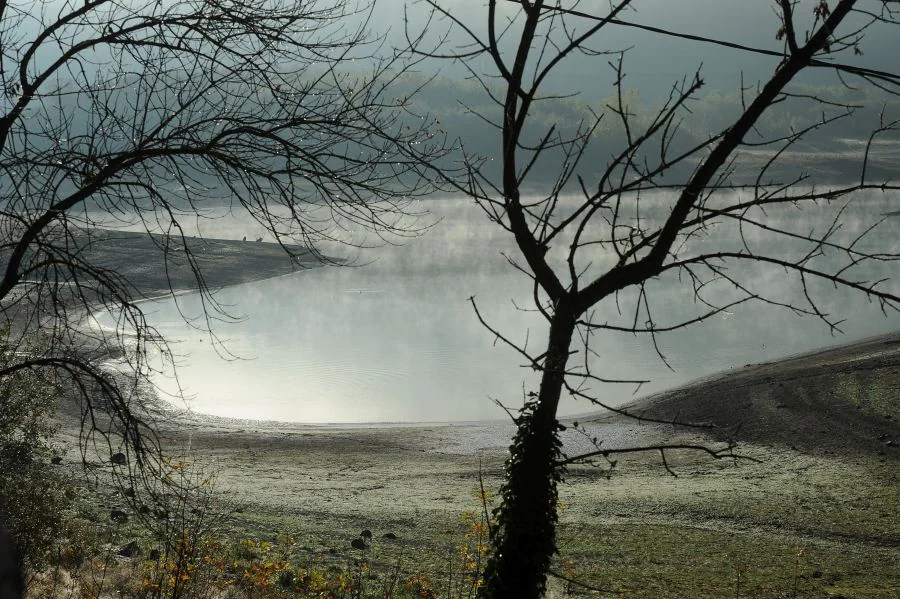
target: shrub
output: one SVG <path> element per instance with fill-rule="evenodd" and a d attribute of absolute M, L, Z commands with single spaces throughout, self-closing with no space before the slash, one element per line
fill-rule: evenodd
<path fill-rule="evenodd" d="M 34 572 L 44 567 L 55 550 L 57 539 L 61 537 L 65 509 L 71 503 L 65 478 L 55 473 L 50 461 L 54 451 L 51 440 L 54 433 L 53 416 L 56 404 L 55 387 L 31 370 L 18 370 L 0 376 L 0 517 L 18 546 L 26 572 Z M 9 362 L 10 353 L 5 345 L 0 345 L 0 374 Z"/>

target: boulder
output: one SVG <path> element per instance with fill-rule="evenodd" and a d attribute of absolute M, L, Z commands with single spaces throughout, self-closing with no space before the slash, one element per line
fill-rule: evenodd
<path fill-rule="evenodd" d="M 118 555 L 123 557 L 130 558 L 140 554 L 139 546 L 136 540 L 133 540 L 124 546 L 118 551 Z"/>

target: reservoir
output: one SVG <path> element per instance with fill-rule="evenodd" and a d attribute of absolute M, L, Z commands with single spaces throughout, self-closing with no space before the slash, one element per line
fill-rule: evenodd
<path fill-rule="evenodd" d="M 532 283 L 504 257 L 517 258 L 511 235 L 494 225 L 470 199 L 454 198 L 421 202 L 431 213 L 431 228 L 422 235 L 368 248 L 325 247 L 326 254 L 348 259 L 354 266 L 325 266 L 217 291 L 215 298 L 241 322 L 213 324 L 214 337 L 186 324 L 183 315 L 195 320 L 203 314 L 199 297 L 191 294 L 143 305 L 150 320 L 168 342 L 178 365 L 177 371 L 154 379 L 164 394 L 177 394 L 180 386 L 192 411 L 220 416 L 310 423 L 457 422 L 507 418 L 497 401 L 513 410 L 521 405 L 524 392 L 536 389 L 537 377 L 524 358 L 480 324 L 471 301 L 492 328 L 537 354 L 543 352 L 547 326 L 534 309 Z M 720 371 L 900 329 L 900 316 L 859 294 L 810 281 L 820 311 L 842 320 L 839 335 L 818 319 L 754 300 L 718 313 L 702 323 L 656 336 L 656 348 L 650 335 L 599 330 L 590 340 L 589 363 L 593 374 L 604 378 L 648 380 L 640 385 L 590 382 L 591 393 L 613 406 Z M 897 231 L 900 217 L 882 216 L 896 209 L 896 197 L 876 192 L 858 195 L 845 209 L 842 203 L 805 210 L 775 209 L 765 217 L 800 233 L 827 226 L 841 209 L 839 239 L 853 239 L 876 220 L 885 218 L 862 249 L 877 247 L 883 252 L 900 253 Z M 674 273 L 649 282 L 646 288 L 655 326 L 664 326 L 708 310 L 696 298 L 689 278 Z M 778 267 L 761 268 L 743 260 L 729 264 L 730 271 L 771 301 L 808 307 L 798 277 Z M 712 228 L 686 252 L 715 248 L 765 247 L 770 255 L 791 256 L 802 244 L 784 239 L 774 252 L 759 229 L 726 225 Z M 206 223 L 199 233 L 210 238 L 253 239 L 263 234 L 258 224 L 236 215 Z M 597 305 L 593 322 L 625 325 L 635 322 L 636 293 Z M 709 283 L 700 294 L 721 306 L 736 294 L 733 284 L 720 280 Z M 886 290 L 898 291 L 896 262 L 883 262 L 871 271 L 848 271 L 862 278 L 895 277 Z M 560 413 L 571 415 L 594 410 L 588 402 L 565 398 Z M 595 257 L 585 262 L 585 268 L 600 268 L 609 257 L 597 249 Z M 584 347 L 576 341 L 570 364 L 584 364 Z M 654 200 L 645 200 L 647 218 L 653 218 Z M 826 251 L 820 260 L 842 260 L 842 256 Z M 668 198 L 657 199 L 661 218 Z M 646 313 L 639 312 L 637 322 L 646 323 Z"/>

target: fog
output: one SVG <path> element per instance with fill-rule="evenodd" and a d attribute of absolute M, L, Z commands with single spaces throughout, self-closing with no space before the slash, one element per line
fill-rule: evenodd
<path fill-rule="evenodd" d="M 215 297 L 244 322 L 214 327 L 222 345 L 214 349 L 211 337 L 185 325 L 180 314 L 197 317 L 201 314 L 198 298 L 190 295 L 146 306 L 151 321 L 168 340 L 179 364 L 177 374 L 192 410 L 224 416 L 300 422 L 368 422 L 471 421 L 506 417 L 494 399 L 513 409 L 521 405 L 523 392 L 535 389 L 536 379 L 523 357 L 495 339 L 478 321 L 468 298 L 473 297 L 491 327 L 540 354 L 547 329 L 533 308 L 528 280 L 508 264 L 500 252 L 516 255 L 511 240 L 467 199 L 436 199 L 428 203 L 434 226 L 422 236 L 401 244 L 351 252 L 336 246 L 329 250 L 352 260 L 358 266 L 315 268 L 284 277 L 221 290 Z M 757 303 L 744 305 L 685 330 L 657 336 L 658 345 L 670 368 L 659 358 L 648 335 L 601 333 L 592 340 L 594 374 L 612 378 L 647 379 L 647 384 L 594 385 L 596 397 L 615 405 L 719 371 L 885 332 L 900 327 L 897 314 L 885 315 L 860 295 L 820 285 L 820 307 L 835 318 L 847 318 L 841 327 L 845 334 L 834 336 L 822 322 Z M 700 311 L 687 284 L 672 277 L 652 281 L 648 288 L 657 326 Z M 746 282 L 775 300 L 802 301 L 802 290 L 781 270 L 736 263 L 732 269 Z M 854 236 L 891 205 L 891 198 L 881 194 L 859 195 L 844 216 L 843 235 Z M 254 232 L 253 223 L 233 218 L 199 221 L 199 232 L 208 237 L 239 239 Z M 633 320 L 634 295 L 622 294 L 618 306 L 611 300 L 599 305 L 594 321 L 624 324 Z M 811 212 L 770 212 L 770 223 L 804 228 L 825 222 L 836 206 Z M 883 251 L 900 251 L 890 221 L 872 239 Z M 713 231 L 705 242 L 724 248 L 739 242 L 725 227 Z M 570 415 L 592 410 L 590 403 L 565 399 L 560 413 Z M 727 285 L 710 285 L 707 299 L 723 302 L 731 292 Z M 164 392 L 175 394 L 179 387 L 170 375 L 155 379 Z M 748 230 L 748 244 L 766 244 L 766 238 Z M 778 250 L 786 256 L 799 249 L 781 243 Z M 228 351 L 237 357 L 227 361 L 221 356 Z M 572 361 L 584 360 L 581 352 Z"/>
<path fill-rule="evenodd" d="M 420 236 L 380 242 L 350 230 L 349 245 L 321 246 L 325 253 L 348 261 L 353 266 L 318 268 L 267 281 L 220 290 L 215 297 L 242 322 L 217 325 L 212 337 L 183 322 L 202 318 L 199 298 L 189 295 L 145 306 L 153 323 L 170 343 L 179 367 L 155 379 L 161 390 L 174 398 L 184 391 L 193 410 L 221 415 L 305 422 L 464 421 L 504 417 L 500 403 L 515 409 L 536 379 L 523 357 L 497 339 L 476 317 L 473 301 L 490 326 L 539 355 L 547 326 L 534 310 L 530 282 L 503 258 L 518 253 L 511 239 L 467 199 L 430 198 L 420 205 L 432 213 L 419 222 L 432 226 Z M 757 303 L 717 315 L 707 323 L 656 338 L 608 332 L 593 339 L 591 367 L 596 376 L 649 381 L 644 384 L 605 384 L 591 390 L 601 400 L 615 405 L 713 372 L 896 329 L 900 321 L 858 295 L 816 284 L 823 312 L 845 320 L 840 338 L 819 321 Z M 780 58 L 618 25 L 611 25 L 590 44 L 594 50 L 625 50 L 625 87 L 634 92 L 632 110 L 643 108 L 644 119 L 675 82 L 702 67 L 706 93 L 717 90 L 732 92 L 771 75 Z M 783 46 L 775 37 L 779 22 L 769 2 L 706 0 L 684 3 L 661 0 L 636 0 L 620 19 L 681 34 L 708 37 L 777 53 Z M 467 85 L 459 82 L 468 73 L 453 61 L 426 59 L 414 68 L 425 78 L 437 72 L 435 99 L 425 89 L 417 100 L 438 113 L 452 138 L 489 160 L 498 153 L 495 131 L 464 110 L 451 114 Z M 579 101 L 596 102 L 612 94 L 614 74 L 604 56 L 572 55 L 546 83 L 545 93 L 580 93 Z M 374 52 L 393 52 L 426 25 L 427 4 L 380 0 L 372 8 L 371 26 Z M 186 230 L 210 238 L 271 238 L 245 214 L 214 211 L 231 200 L 225 187 L 198 176 L 208 188 L 212 213 L 183 224 Z M 648 282 L 652 315 L 657 326 L 665 326 L 703 311 L 689 287 L 673 275 Z M 802 157 L 824 163 L 826 181 L 848 176 L 835 164 L 850 157 L 849 147 L 870 131 L 862 117 L 837 130 L 847 143 L 830 145 L 831 156 L 814 147 L 782 156 L 789 179 L 811 167 Z M 741 279 L 777 302 L 803 302 L 797 281 L 780 270 L 739 263 L 732 267 Z M 709 95 L 692 104 L 697 116 L 685 128 L 686 143 L 709 136 L 704 125 L 727 128 L 740 104 L 738 97 Z M 845 51 L 840 60 L 877 69 L 893 68 L 898 44 L 887 28 L 875 25 L 860 44 L 861 57 Z M 878 215 L 896 209 L 885 195 L 861 195 L 842 217 L 843 233 L 851 239 Z M 621 132 L 611 127 L 584 153 L 580 174 L 592 182 L 607 163 L 611 147 L 620 148 Z M 635 295 L 629 291 L 598 307 L 594 320 L 619 325 L 646 321 L 648 314 L 634 309 Z M 690 243 L 722 248 L 770 248 L 771 240 L 753 230 L 740 239 L 733 228 L 721 227 Z M 564 99 L 531 110 L 535 126 L 571 127 L 585 116 Z M 484 0 L 442 0 L 441 4 L 479 36 L 484 33 L 486 12 Z M 781 105 L 761 118 L 758 129 L 770 133 L 804 126 L 810 115 Z M 819 215 L 770 212 L 764 219 L 798 230 L 826 226 L 832 206 Z M 444 49 L 466 48 L 466 33 L 437 18 L 427 29 L 423 48 L 447 32 Z M 553 182 L 558 174 L 557 158 L 550 153 L 530 171 L 528 184 Z M 894 139 L 869 166 L 871 176 L 894 170 L 899 146 Z M 611 260 L 597 248 L 580 256 L 578 266 L 594 276 Z M 704 287 L 705 299 L 721 305 L 734 298 L 734 289 L 722 281 Z M 874 239 L 884 251 L 898 252 L 895 222 L 882 226 Z M 60 101 L 59 115 L 77 132 L 93 127 L 73 108 Z M 672 197 L 663 194 L 644 205 L 643 218 L 662 218 Z M 828 69 L 812 69 L 799 83 L 836 83 Z M 751 150 L 741 154 L 739 166 L 763 164 L 768 156 Z M 814 0 L 796 2 L 799 19 L 811 23 Z M 84 71 L 107 68 L 108 55 L 101 47 Z M 592 405 L 566 399 L 562 414 L 589 411 Z M 602 16 L 609 4 L 593 0 L 577 8 Z M 59 48 L 37 51 L 34 69 L 52 59 Z M 562 238 L 550 249 L 550 259 L 563 260 L 567 240 Z M 177 204 L 177 182 L 160 176 L 160 184 Z M 848 275 L 874 279 L 887 274 L 854 269 Z M 515 2 L 499 4 L 501 19 L 514 15 Z M 37 25 L 30 14 L 19 33 L 26 37 Z M 50 17 L 60 3 L 34 3 Z M 491 63 L 480 58 L 475 70 L 491 75 Z M 777 250 L 787 255 L 803 250 L 787 242 Z M 366 60 L 341 68 L 365 70 Z M 36 132 L 46 125 L 36 117 L 31 125 Z M 109 152 L 127 151 L 129 139 Z M 2 59 L 6 69 L 14 57 L 7 52 Z M 879 113 L 860 111 L 871 122 Z"/>
<path fill-rule="evenodd" d="M 594 50 L 609 51 L 626 50 L 626 87 L 638 89 L 645 99 L 654 101 L 668 94 L 672 84 L 700 69 L 706 83 L 705 90 L 734 91 L 770 76 L 779 62 L 779 58 L 750 53 L 718 45 L 680 38 L 624 26 L 609 25 L 587 45 Z M 618 18 L 622 21 L 663 29 L 670 32 L 709 38 L 775 52 L 783 51 L 783 42 L 775 39 L 780 24 L 772 2 L 748 2 L 744 0 L 697 0 L 689 3 L 664 0 L 635 0 Z M 608 58 L 575 53 L 560 65 L 546 83 L 545 92 L 571 93 L 576 89 L 588 102 L 609 96 L 615 76 L 607 64 Z M 898 49 L 895 31 L 891 27 L 876 23 L 869 28 L 860 44 L 862 57 L 846 52 L 838 57 L 842 63 L 884 70 L 893 69 Z M 411 32 L 420 32 L 425 22 L 426 5 L 420 2 L 407 3 L 402 0 L 381 0 L 376 6 L 373 30 L 388 32 L 389 38 L 401 42 L 405 39 L 403 21 L 404 5 Z M 487 9 L 485 0 L 442 0 L 437 4 L 448 9 L 480 37 L 486 30 Z M 446 47 L 467 44 L 467 37 L 460 29 L 449 27 L 446 19 L 438 19 L 430 25 L 435 38 L 439 32 L 449 31 Z M 819 0 L 800 0 L 795 9 L 800 36 L 813 24 L 813 10 Z M 602 0 L 578 3 L 577 10 L 599 16 L 609 14 L 609 2 Z M 833 73 L 821 69 L 802 74 L 801 81 L 817 84 L 833 82 Z M 462 76 L 465 72 L 446 61 L 437 61 L 421 68 L 440 68 L 443 73 Z M 847 31 L 869 21 L 869 16 L 857 11 L 844 23 Z M 516 2 L 499 2 L 499 22 L 515 13 Z M 588 28 L 589 21 L 583 20 L 575 26 L 579 32 Z M 489 62 L 475 65 L 492 74 Z"/>

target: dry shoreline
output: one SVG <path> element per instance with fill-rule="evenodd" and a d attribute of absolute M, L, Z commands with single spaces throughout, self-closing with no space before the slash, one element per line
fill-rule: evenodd
<path fill-rule="evenodd" d="M 679 478 L 667 475 L 656 453 L 628 455 L 611 464 L 571 467 L 561 489 L 560 552 L 582 580 L 607 589 L 627 589 L 627 597 L 733 597 L 736 567 L 741 570 L 747 596 L 780 597 L 800 587 L 795 596 L 893 598 L 900 594 L 900 468 L 900 400 L 900 331 L 883 336 L 722 373 L 636 402 L 628 409 L 649 418 L 716 424 L 709 430 L 642 422 L 607 414 L 592 414 L 576 419 L 607 448 L 663 443 L 700 442 L 717 446 L 735 438 L 740 453 L 755 460 L 715 460 L 694 451 L 667 452 L 667 462 Z M 348 425 L 308 425 L 218 418 L 168 408 L 159 429 L 167 451 L 213 473 L 224 504 L 234 511 L 227 524 L 234 535 L 265 539 L 284 533 L 297 540 L 297 550 L 310 555 L 349 556 L 349 542 L 363 528 L 398 538 L 377 546 L 387 557 L 416 556 L 410 567 L 439 573 L 466 531 L 459 515 L 481 509 L 475 496 L 482 482 L 489 489 L 498 489 L 512 428 L 510 422 Z M 294 269 L 267 244 L 225 241 L 272 263 L 271 277 Z M 563 436 L 569 454 L 591 449 L 584 436 L 571 428 Z M 110 493 L 106 506 L 128 509 L 126 499 Z"/>
<path fill-rule="evenodd" d="M 894 438 L 900 427 L 900 331 L 709 375 L 680 387 L 635 400 L 622 408 L 639 418 L 634 420 L 617 414 L 594 412 L 564 419 L 567 424 L 577 421 L 605 441 L 605 447 L 622 447 L 636 443 L 647 444 L 675 437 L 716 439 L 795 446 L 811 451 L 832 449 L 884 455 L 900 460 L 900 438 Z M 504 455 L 514 429 L 509 421 L 446 423 L 311 424 L 226 418 L 170 408 L 170 416 L 179 422 L 178 428 L 163 428 L 172 438 L 196 448 L 218 442 L 230 445 L 229 439 L 257 440 L 262 445 L 270 444 L 272 439 L 306 436 L 379 440 L 410 450 L 455 455 Z M 847 402 L 825 399 L 815 406 L 806 405 L 810 391 L 836 397 L 834 389 L 819 389 L 856 375 L 870 379 L 881 377 L 868 383 L 880 397 L 856 396 Z M 798 427 L 798 419 L 820 419 L 819 425 L 835 427 L 834 435 L 810 434 L 812 426 Z M 716 425 L 714 429 L 699 429 L 642 422 L 640 418 Z M 576 433 L 563 434 L 570 453 L 589 448 Z M 740 402 L 748 396 L 759 398 L 755 410 L 739 413 L 751 406 Z M 763 409 L 784 411 L 785 417 L 774 422 L 770 414 L 759 414 Z M 829 424 L 822 416 L 824 403 L 828 409 Z M 853 426 L 843 437 L 839 429 Z M 789 418 L 795 421 L 787 430 Z"/>
<path fill-rule="evenodd" d="M 705 443 L 719 448 L 740 423 L 737 453 L 755 460 L 715 460 L 695 451 L 668 451 L 667 462 L 678 477 L 666 475 L 657 453 L 623 456 L 613 468 L 609 462 L 571 468 L 561 489 L 560 551 L 583 579 L 608 588 L 628 588 L 633 597 L 731 597 L 736 567 L 743 568 L 747 588 L 808 589 L 796 596 L 894 598 L 900 590 L 900 492 L 897 413 L 900 390 L 900 332 L 769 363 L 752 365 L 635 402 L 633 411 L 664 418 L 679 409 L 682 419 L 716 422 L 721 427 L 710 431 L 639 422 L 617 416 L 597 415 L 579 419 L 589 435 L 603 438 L 605 448 L 664 443 Z M 465 533 L 459 515 L 481 509 L 475 495 L 482 481 L 488 489 L 498 489 L 512 425 L 504 422 L 453 424 L 320 426 L 228 420 L 185 414 L 179 429 L 166 430 L 168 447 L 217 472 L 218 486 L 238 509 L 231 523 L 246 536 L 266 538 L 289 533 L 308 554 L 346 555 L 349 541 L 363 528 L 398 536 L 383 551 L 419 554 L 418 567 L 440 569 L 441 559 Z M 590 449 L 583 436 L 569 428 L 564 437 L 570 454 Z M 725 390 L 732 403 L 721 400 Z"/>

